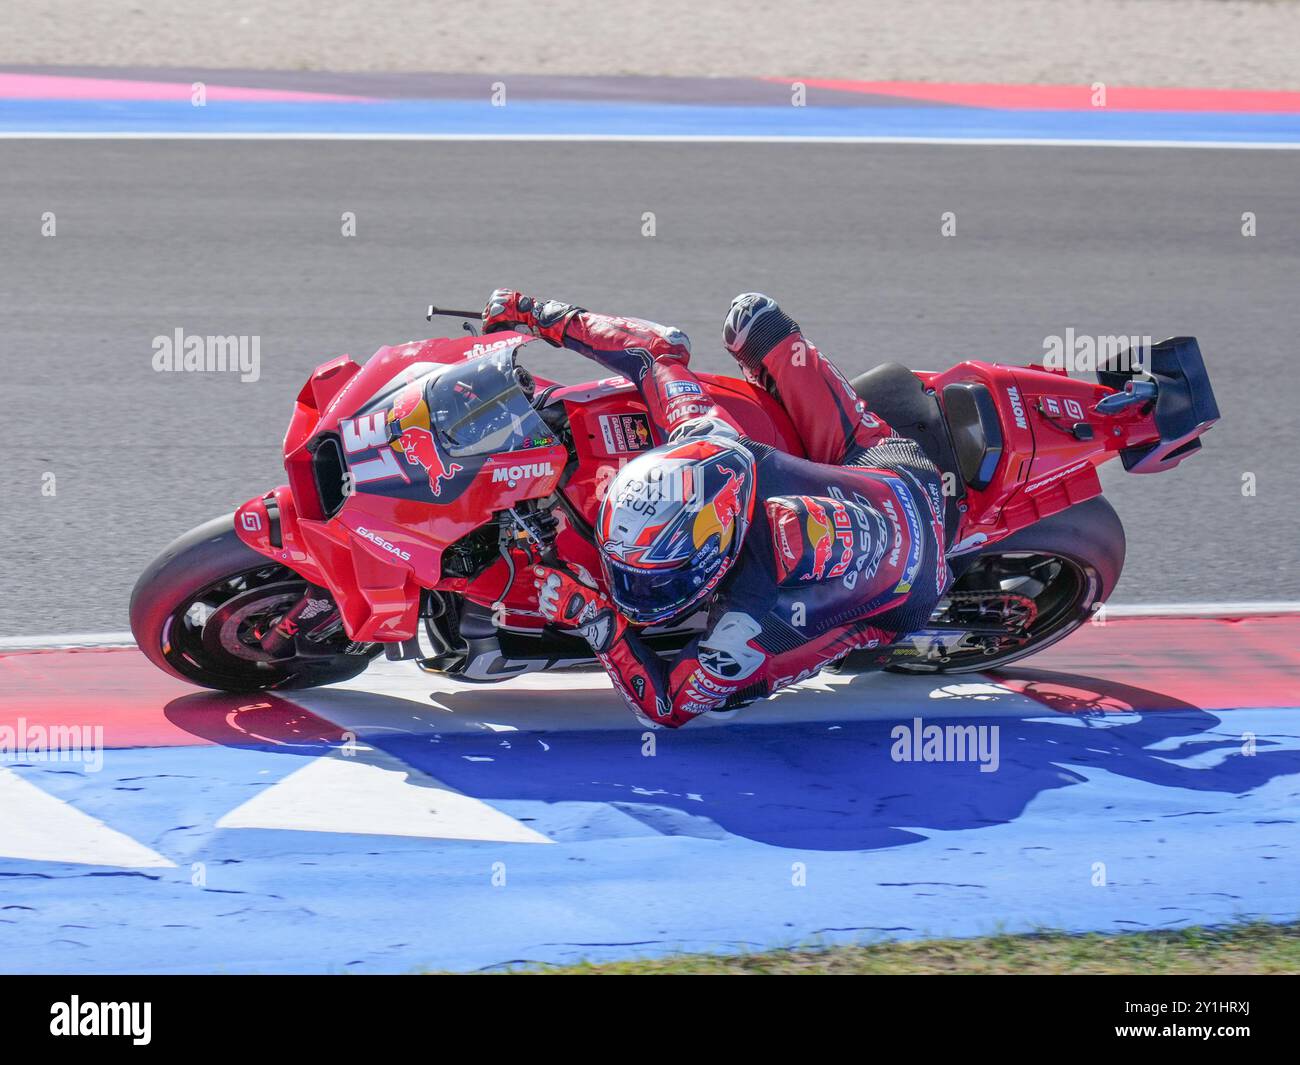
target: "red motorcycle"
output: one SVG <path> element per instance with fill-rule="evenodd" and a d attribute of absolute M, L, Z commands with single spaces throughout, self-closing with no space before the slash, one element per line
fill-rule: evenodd
<path fill-rule="evenodd" d="M 524 358 L 544 366 L 551 348 L 530 336 L 500 332 L 489 337 L 439 338 L 381 348 L 363 367 L 345 355 L 319 366 L 298 395 L 283 447 L 288 482 L 177 539 L 139 578 L 130 603 L 131 628 L 141 649 L 160 669 L 198 685 L 232 691 L 310 687 L 354 677 L 380 652 L 461 681 L 495 682 L 533 670 L 595 665 L 586 642 L 549 626 L 537 611 L 530 564 L 557 560 L 601 574 L 592 530 L 605 487 L 621 465 L 665 441 L 630 382 L 616 377 L 567 387 L 528 372 Z M 923 631 L 902 635 L 890 649 L 890 670 L 955 673 L 1000 667 L 1050 645 L 1087 620 L 1114 589 L 1124 561 L 1125 536 L 1117 514 L 1101 496 L 1097 466 L 1117 455 L 1133 474 L 1168 470 L 1193 453 L 1219 413 L 1195 338 L 1158 342 L 1132 367 L 1113 357 L 1091 383 L 1054 370 L 967 361 L 939 374 L 885 364 L 855 379 L 854 388 L 898 433 L 915 438 L 943 473 L 953 583 Z M 782 409 L 764 390 L 728 376 L 698 375 L 750 438 L 800 455 L 799 441 Z M 670 655 L 702 628 L 700 614 L 644 631 L 651 645 Z"/>

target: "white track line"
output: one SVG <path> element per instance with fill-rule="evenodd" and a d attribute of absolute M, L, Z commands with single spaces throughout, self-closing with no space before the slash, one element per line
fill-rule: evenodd
<path fill-rule="evenodd" d="M 1176 148 L 1251 150 L 1300 150 L 1300 142 L 1156 140 L 1117 139 L 932 137 L 920 136 L 651 134 L 530 133 L 344 132 L 134 131 L 0 131 L 1 140 L 232 140 L 255 141 L 323 141 L 578 142 L 814 144 L 894 144 L 1004 146 Z"/>
<path fill-rule="evenodd" d="M 1105 604 L 1105 616 L 1111 618 L 1174 617 L 1224 618 L 1229 619 L 1257 616 L 1300 615 L 1300 601 L 1244 601 L 1217 603 L 1213 602 Z M 130 632 L 108 632 L 0 637 L 0 651 L 135 646 L 134 638 Z"/>
<path fill-rule="evenodd" d="M 1209 603 L 1164 603 L 1106 604 L 1104 608 L 1107 617 L 1185 617 L 1230 618 L 1267 615 L 1286 615 L 1300 613 L 1300 602 L 1290 601 L 1248 601 L 1243 602 Z"/>
<path fill-rule="evenodd" d="M 0 650 L 35 650 L 86 647 L 112 647 L 135 646 L 135 641 L 131 632 L 112 632 L 108 633 L 87 633 L 0 637 Z"/>

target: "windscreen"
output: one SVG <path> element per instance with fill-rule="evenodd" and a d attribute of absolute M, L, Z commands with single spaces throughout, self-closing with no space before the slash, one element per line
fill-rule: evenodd
<path fill-rule="evenodd" d="M 448 453 L 460 457 L 513 451 L 552 444 L 555 437 L 534 410 L 517 380 L 512 350 L 503 350 L 461 363 L 450 365 L 430 381 L 426 394 L 431 418 Z"/>

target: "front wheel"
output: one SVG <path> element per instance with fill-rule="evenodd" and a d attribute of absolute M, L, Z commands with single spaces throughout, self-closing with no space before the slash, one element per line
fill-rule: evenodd
<path fill-rule="evenodd" d="M 893 648 L 888 670 L 896 672 L 961 673 L 991 670 L 1014 662 L 1056 643 L 1088 620 L 1113 591 L 1123 568 L 1126 541 L 1120 520 L 1106 499 L 1097 497 L 1042 520 L 972 556 L 960 556 L 952 562 L 959 573 L 932 616 L 927 630 L 901 639 Z"/>
<path fill-rule="evenodd" d="M 354 645 L 342 631 L 314 646 L 311 653 L 276 658 L 262 649 L 259 637 L 302 597 L 309 584 L 301 575 L 264 557 L 238 539 L 231 514 L 196 527 L 169 546 L 139 577 L 130 601 L 130 626 L 139 647 L 153 663 L 171 675 L 203 687 L 235 692 L 312 687 L 348 679 L 362 672 L 379 649 L 378 645 Z"/>

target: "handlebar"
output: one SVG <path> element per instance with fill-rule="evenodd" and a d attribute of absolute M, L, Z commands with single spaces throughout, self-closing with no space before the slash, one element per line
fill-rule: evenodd
<path fill-rule="evenodd" d="M 444 308 L 440 308 L 433 304 L 429 304 L 426 315 L 426 320 L 430 322 L 434 316 L 445 316 L 462 318 L 467 319 L 481 319 L 482 311 L 468 311 Z"/>

